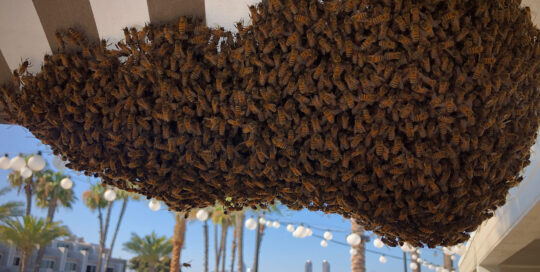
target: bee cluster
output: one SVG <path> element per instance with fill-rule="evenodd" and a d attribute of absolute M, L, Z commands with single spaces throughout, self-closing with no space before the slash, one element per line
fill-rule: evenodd
<path fill-rule="evenodd" d="M 57 36 L 61 51 L 45 57 L 42 71 L 33 76 L 25 72 L 27 63 L 14 73 L 17 89 L 4 88 L 1 95 L 12 121 L 26 127 L 36 136 L 70 161 L 70 168 L 99 176 L 106 183 L 165 201 L 172 210 L 185 210 L 222 203 L 232 210 L 258 205 L 265 206 L 277 199 L 292 209 L 307 208 L 354 218 L 367 229 L 383 236 L 385 243 L 393 245 L 406 241 L 414 245 L 450 245 L 465 241 L 470 233 L 504 203 L 507 191 L 521 181 L 520 172 L 529 162 L 530 151 L 540 124 L 539 65 L 540 61 L 539 30 L 532 25 L 530 11 L 511 0 L 331 0 L 266 0 L 250 8 L 252 24 L 245 26 L 239 23 L 234 33 L 218 28 L 208 28 L 199 20 L 186 18 L 164 25 L 147 25 L 142 30 L 124 29 L 125 39 L 112 48 L 104 41 L 96 45 L 89 45 L 80 33 L 72 29 Z"/>

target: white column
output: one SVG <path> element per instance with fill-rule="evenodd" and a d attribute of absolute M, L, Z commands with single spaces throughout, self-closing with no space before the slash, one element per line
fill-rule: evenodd
<path fill-rule="evenodd" d="M 59 266 L 58 270 L 59 272 L 63 272 L 65 271 L 65 267 L 67 258 L 67 256 L 69 249 L 65 247 L 60 247 L 59 249 L 62 254 L 60 258 Z"/>
<path fill-rule="evenodd" d="M 81 263 L 81 265 L 80 272 L 86 272 L 86 268 L 88 261 L 88 251 L 86 250 L 82 250 L 80 251 L 83 257 L 83 259 Z"/>
<path fill-rule="evenodd" d="M 9 267 L 13 266 L 13 263 L 16 252 L 16 248 L 14 246 L 10 246 L 9 249 L 7 257 L 7 267 Z"/>

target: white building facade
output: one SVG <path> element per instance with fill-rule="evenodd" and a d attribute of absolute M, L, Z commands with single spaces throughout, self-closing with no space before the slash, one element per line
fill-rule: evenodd
<path fill-rule="evenodd" d="M 72 241 L 55 241 L 45 248 L 45 253 L 41 263 L 39 272 L 96 272 L 98 257 L 98 245 L 88 243 Z M 21 264 L 21 253 L 15 247 L 0 243 L 0 272 L 18 272 Z M 111 258 L 106 272 L 126 272 L 126 261 L 121 259 Z M 32 272 L 37 253 L 37 249 L 32 256 L 29 266 L 25 272 Z M 104 256 L 108 251 L 106 249 Z"/>

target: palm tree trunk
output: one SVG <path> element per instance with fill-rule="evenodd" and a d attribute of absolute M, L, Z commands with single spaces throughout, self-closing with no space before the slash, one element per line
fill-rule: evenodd
<path fill-rule="evenodd" d="M 453 262 L 451 258 L 451 255 L 449 255 L 443 254 L 444 259 L 443 260 L 444 268 L 448 268 L 446 269 L 451 270 L 453 269 Z"/>
<path fill-rule="evenodd" d="M 121 221 L 122 223 L 123 216 L 127 207 L 127 202 L 128 204 L 129 198 L 127 197 L 125 197 L 123 201 L 122 207 L 120 213 L 115 230 L 114 234 L 113 235 L 110 247 L 110 249 L 107 253 L 105 260 L 105 262 L 104 267 L 108 267 L 109 262 L 112 255 L 113 247 L 114 249 L 115 241 L 120 227 Z"/>
<path fill-rule="evenodd" d="M 101 233 L 99 248 L 98 253 L 98 260 L 96 270 L 98 272 L 106 271 L 106 266 L 103 270 L 102 261 L 103 263 L 103 253 L 105 249 L 105 243 L 107 235 L 107 233 L 109 225 L 110 217 L 112 206 L 113 201 L 109 201 L 111 202 L 108 202 L 106 216 L 105 223 Z"/>
<path fill-rule="evenodd" d="M 27 252 L 23 251 L 22 253 L 21 264 L 19 270 L 19 272 L 24 272 L 29 264 L 31 255 L 32 255 L 32 252 Z"/>
<path fill-rule="evenodd" d="M 26 216 L 29 216 L 31 212 L 32 200 L 32 191 L 31 180 L 30 182 L 26 181 L 26 185 L 24 186 L 26 197 L 27 204 L 26 209 Z"/>
<path fill-rule="evenodd" d="M 419 263 L 417 262 L 419 261 L 414 260 L 416 261 L 412 261 L 412 257 L 411 259 L 411 263 L 412 262 L 416 263 L 417 264 L 417 268 L 415 269 L 411 269 L 412 272 L 421 272 L 421 266 L 420 268 L 421 264 Z M 411 256 L 416 253 L 410 253 Z"/>
<path fill-rule="evenodd" d="M 351 266 L 352 272 L 364 272 L 366 271 L 365 264 L 365 242 L 363 238 L 360 244 L 356 246 L 351 246 L 357 251 L 357 255 L 351 255 Z M 359 225 L 353 220 L 351 218 L 351 232 L 356 233 L 361 236 L 364 232 L 363 228 Z"/>
<path fill-rule="evenodd" d="M 264 230 L 264 224 L 260 224 L 259 222 L 260 216 L 258 216 L 257 219 L 257 228 L 256 239 L 255 252 L 253 270 L 251 271 L 256 272 L 258 272 L 258 265 L 259 261 L 260 247 L 262 242 L 262 238 Z"/>
<path fill-rule="evenodd" d="M 234 270 L 234 266 L 236 254 L 235 255 L 236 246 L 237 234 L 237 230 L 236 230 L 238 226 L 236 224 L 233 231 L 233 236 L 231 250 L 231 265 L 230 272 L 233 272 Z"/>
<path fill-rule="evenodd" d="M 208 227 L 207 220 L 205 220 L 204 223 L 203 227 L 204 241 L 204 272 L 208 272 L 208 245 L 209 247 L 208 238 Z"/>
<path fill-rule="evenodd" d="M 173 248 L 170 266 L 170 272 L 176 272 L 180 271 L 180 265 L 181 251 L 184 243 L 186 227 L 186 219 L 182 213 L 177 213 L 175 216 L 175 224 L 173 238 Z"/>
<path fill-rule="evenodd" d="M 237 240 L 238 248 L 237 246 L 238 256 L 238 272 L 244 272 L 243 251 L 243 231 L 244 227 L 245 215 L 244 211 L 242 211 L 236 216 L 237 236 Z"/>
<path fill-rule="evenodd" d="M 214 272 L 219 272 L 219 267 L 220 257 L 220 252 L 218 249 L 219 246 L 218 243 L 217 235 L 218 227 L 217 223 L 214 222 L 214 242 L 215 260 L 215 268 Z"/>
<path fill-rule="evenodd" d="M 229 222 L 227 218 L 226 220 L 222 226 L 222 235 L 221 240 L 220 249 L 222 253 L 222 261 L 221 265 L 222 265 L 221 271 L 223 272 L 225 271 L 226 257 L 226 242 L 229 224 Z"/>
<path fill-rule="evenodd" d="M 57 205 L 57 195 L 54 189 L 52 193 L 51 200 L 49 201 L 49 205 L 47 215 L 46 222 L 49 223 L 53 222 L 54 215 Z M 38 250 L 35 263 L 34 264 L 33 270 L 34 272 L 38 272 L 40 264 L 45 252 L 44 251 L 44 247 L 40 247 Z"/>

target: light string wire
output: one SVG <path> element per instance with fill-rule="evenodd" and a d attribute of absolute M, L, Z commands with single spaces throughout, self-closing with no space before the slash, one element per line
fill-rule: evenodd
<path fill-rule="evenodd" d="M 352 232 L 350 230 L 336 229 L 328 228 L 313 226 L 309 224 L 287 221 L 282 221 L 269 218 L 265 218 L 266 221 L 275 221 L 281 224 L 285 224 L 300 225 L 318 230 L 339 232 L 348 233 Z M 374 250 L 367 249 L 364 245 L 364 251 L 374 254 L 380 255 L 400 260 L 403 260 L 403 257 L 393 255 Z M 316 234 L 312 234 L 311 236 L 317 238 L 325 240 L 337 244 L 348 247 L 352 247 L 349 244 L 339 241 L 333 239 L 327 240 L 322 236 Z M 427 263 L 432 264 L 437 267 L 438 266 L 443 266 L 430 262 Z M 413 261 L 411 258 L 406 258 L 406 262 Z M 442 251 L 442 249 L 434 248 L 435 250 Z"/>

